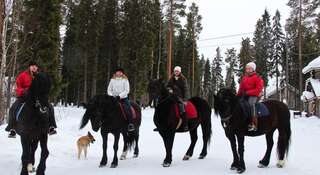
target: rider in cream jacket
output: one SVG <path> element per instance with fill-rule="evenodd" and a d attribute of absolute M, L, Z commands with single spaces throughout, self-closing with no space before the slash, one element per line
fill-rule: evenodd
<path fill-rule="evenodd" d="M 121 100 L 122 99 L 127 98 L 130 91 L 130 88 L 128 78 L 123 74 L 124 75 L 118 76 L 114 75 L 110 81 L 108 88 L 108 95 L 116 97 L 119 96 Z"/>

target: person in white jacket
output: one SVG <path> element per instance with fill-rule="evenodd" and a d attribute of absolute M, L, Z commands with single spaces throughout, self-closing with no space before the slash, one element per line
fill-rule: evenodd
<path fill-rule="evenodd" d="M 115 97 L 117 100 L 123 104 L 124 104 L 125 110 L 127 114 L 128 124 L 128 131 L 132 131 L 135 130 L 133 123 L 131 108 L 131 105 L 129 100 L 128 95 L 130 91 L 130 87 L 129 82 L 127 77 L 124 73 L 124 71 L 122 68 L 118 68 L 115 72 L 109 83 L 107 91 L 108 95 L 111 96 Z"/>

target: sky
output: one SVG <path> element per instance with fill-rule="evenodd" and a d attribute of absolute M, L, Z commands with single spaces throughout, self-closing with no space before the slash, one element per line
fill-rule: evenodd
<path fill-rule="evenodd" d="M 198 43 L 200 54 L 202 54 L 207 58 L 212 59 L 216 54 L 216 49 L 219 45 L 221 47 L 223 57 L 227 47 L 228 49 L 233 47 L 237 49 L 237 52 L 239 52 L 241 42 L 243 37 L 250 37 L 252 40 L 254 29 L 255 31 L 255 25 L 257 21 L 263 14 L 265 9 L 267 9 L 272 17 L 273 17 L 277 9 L 280 11 L 282 24 L 284 27 L 285 21 L 288 17 L 290 12 L 290 8 L 286 5 L 289 0 L 186 0 L 188 6 L 194 1 L 199 7 L 199 12 L 202 17 L 202 23 L 203 29 L 200 35 Z M 231 35 L 235 35 L 238 34 L 244 34 L 240 36 L 218 39 L 209 39 L 218 37 Z"/>

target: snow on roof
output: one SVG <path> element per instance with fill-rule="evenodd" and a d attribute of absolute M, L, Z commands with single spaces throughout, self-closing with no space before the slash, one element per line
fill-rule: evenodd
<path fill-rule="evenodd" d="M 309 63 L 307 66 L 302 69 L 302 73 L 306 74 L 307 73 L 313 70 L 319 70 L 320 68 L 320 56 L 316 58 L 310 62 Z"/>
<path fill-rule="evenodd" d="M 320 80 L 318 79 L 316 79 L 310 78 L 310 82 L 314 91 L 316 96 L 319 97 L 320 95 Z"/>

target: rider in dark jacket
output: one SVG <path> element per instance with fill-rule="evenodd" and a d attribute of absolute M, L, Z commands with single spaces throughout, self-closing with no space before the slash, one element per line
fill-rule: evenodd
<path fill-rule="evenodd" d="M 176 66 L 174 69 L 174 73 L 172 77 L 170 78 L 168 82 L 168 86 L 175 87 L 179 89 L 180 90 L 176 91 L 176 95 L 178 96 L 178 101 L 180 113 L 181 117 L 183 121 L 183 129 L 184 131 L 188 131 L 188 123 L 186 115 L 186 113 L 184 105 L 185 101 L 187 101 L 189 97 L 189 90 L 187 80 L 183 75 L 181 71 L 181 67 L 180 66 Z"/>

